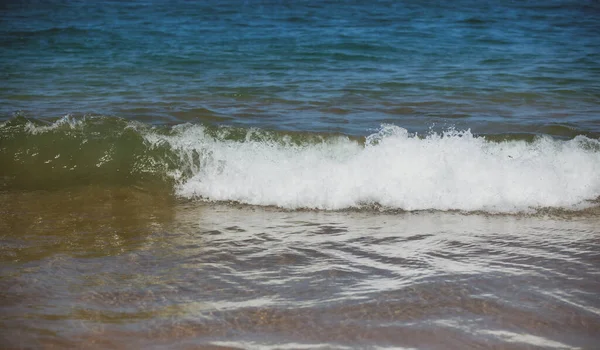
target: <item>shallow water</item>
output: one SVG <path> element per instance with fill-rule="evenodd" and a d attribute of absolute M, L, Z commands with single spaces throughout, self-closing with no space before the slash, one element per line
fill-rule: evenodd
<path fill-rule="evenodd" d="M 397 2 L 171 1 L 82 2 L 54 0 L 50 1 L 3 1 L 0 9 L 0 348 L 246 348 L 595 349 L 600 341 L 600 43 L 600 9 L 598 1 Z"/>
<path fill-rule="evenodd" d="M 599 221 L 597 212 L 560 212 L 532 215 L 463 214 L 455 212 L 417 212 L 407 213 L 288 211 L 274 208 L 188 202 L 127 189 L 90 187 L 66 191 L 6 194 L 1 197 L 3 212 L 2 231 L 2 343 L 8 347 L 167 348 L 218 346 L 238 348 L 340 348 L 401 346 L 434 349 L 463 348 L 592 348 L 597 344 L 600 325 L 599 278 Z"/>

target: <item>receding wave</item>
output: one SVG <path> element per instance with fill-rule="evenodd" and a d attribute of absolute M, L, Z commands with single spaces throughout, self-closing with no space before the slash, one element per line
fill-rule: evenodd
<path fill-rule="evenodd" d="M 253 205 L 332 210 L 375 207 L 396 210 L 454 210 L 511 213 L 547 208 L 578 210 L 597 205 L 600 194 L 600 140 L 579 135 L 566 141 L 540 135 L 528 140 L 517 137 L 492 138 L 474 135 L 469 131 L 447 130 L 441 133 L 413 134 L 398 126 L 385 125 L 371 135 L 361 138 L 330 134 L 277 132 L 254 129 L 200 125 L 153 126 L 107 117 L 76 119 L 67 117 L 48 125 L 18 117 L 0 126 L 0 163 L 4 189 L 45 189 L 83 184 L 110 183 L 151 187 L 155 184 L 183 198 L 211 201 L 231 201 Z"/>

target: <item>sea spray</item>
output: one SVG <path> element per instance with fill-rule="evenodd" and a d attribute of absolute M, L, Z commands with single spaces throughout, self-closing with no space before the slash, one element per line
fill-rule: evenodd
<path fill-rule="evenodd" d="M 499 134 L 504 141 L 491 141 L 489 137 L 473 135 L 470 130 L 449 130 L 419 135 L 395 125 L 383 125 L 375 132 L 362 138 L 331 134 L 283 132 L 249 128 L 195 124 L 168 126 L 151 125 L 108 117 L 65 118 L 52 123 L 16 118 L 0 125 L 0 176 L 2 190 L 44 190 L 85 185 L 139 186 L 151 191 L 168 191 L 181 198 L 211 201 L 233 201 L 252 205 L 275 206 L 290 209 L 314 209 L 337 210 L 351 208 L 379 208 L 395 210 L 454 210 L 510 213 L 549 208 L 577 210 L 598 204 L 600 193 L 600 140 L 581 136 L 562 141 L 548 136 L 536 136 L 531 140 Z"/>
<path fill-rule="evenodd" d="M 178 126 L 177 132 L 172 135 L 146 134 L 146 139 L 152 144 L 168 144 L 180 159 L 180 165 L 191 171 L 191 176 L 181 178 L 175 189 L 177 196 L 222 201 L 234 201 L 247 204 L 277 206 L 290 209 L 304 208 L 333 210 L 379 206 L 390 209 L 419 210 L 427 209 L 502 212 L 518 212 L 550 207 L 576 210 L 589 206 L 600 194 L 600 162 L 599 141 L 580 136 L 566 141 L 538 136 L 532 143 L 521 140 L 492 142 L 481 136 L 474 136 L 469 130 L 463 131 L 452 130 L 420 136 L 394 125 L 385 125 L 377 132 L 366 137 L 364 144 L 345 137 L 322 138 L 319 142 L 296 143 L 270 137 L 268 131 L 248 130 L 248 137 L 235 139 L 223 137 L 229 133 L 207 133 L 205 127 L 200 125 Z"/>

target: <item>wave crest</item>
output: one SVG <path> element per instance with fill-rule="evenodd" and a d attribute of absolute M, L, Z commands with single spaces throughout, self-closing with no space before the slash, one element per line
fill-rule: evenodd
<path fill-rule="evenodd" d="M 522 139 L 501 136 L 501 140 L 472 134 L 469 130 L 450 130 L 420 136 L 395 125 L 384 125 L 371 135 L 361 138 L 330 134 L 279 132 L 256 129 L 199 125 L 153 126 L 110 117 L 65 118 L 52 123 L 18 118 L 0 124 L 0 190 L 52 189 L 83 185 L 139 186 L 149 190 L 174 192 L 178 197 L 211 201 L 227 201 L 292 209 L 316 209 L 335 210 L 355 208 L 379 208 L 395 210 L 454 210 L 505 213 L 525 212 L 545 208 L 576 210 L 598 205 L 600 197 L 600 139 L 577 136 L 569 140 L 559 140 L 546 136 Z"/>
<path fill-rule="evenodd" d="M 571 209 L 583 209 L 600 196 L 600 141 L 580 136 L 568 141 L 556 140 L 549 137 L 538 137 L 532 142 L 515 140 L 499 142 L 492 142 L 483 137 L 472 135 L 470 131 L 453 130 L 421 136 L 394 125 L 384 125 L 375 133 L 366 137 L 364 144 L 346 137 L 323 138 L 320 142 L 304 143 L 293 143 L 267 138 L 247 137 L 243 139 L 229 139 L 207 133 L 204 126 L 184 126 L 173 136 L 149 134 L 145 137 L 151 144 L 167 142 L 189 171 L 190 176 L 180 178 L 175 190 L 180 197 L 220 201 L 233 201 L 255 205 L 275 206 L 292 209 L 302 208 L 335 210 L 376 205 L 391 209 L 412 210 L 423 210 L 427 209 L 502 212 L 519 212 L 548 207 Z M 253 129 L 248 135 L 262 132 Z"/>

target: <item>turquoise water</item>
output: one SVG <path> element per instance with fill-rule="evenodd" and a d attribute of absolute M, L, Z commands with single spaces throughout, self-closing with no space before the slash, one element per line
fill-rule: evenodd
<path fill-rule="evenodd" d="M 538 133 L 572 137 L 579 133 L 600 134 L 600 7 L 596 1 L 459 2 L 382 1 L 375 3 L 357 1 L 323 2 L 244 1 L 162 2 L 144 1 L 110 2 L 49 1 L 45 2 L 18 1 L 2 4 L 0 68 L 3 82 L 0 92 L 0 118 L 11 119 L 16 112 L 34 119 L 79 115 L 111 116 L 155 124 L 210 123 L 277 129 L 367 135 L 383 123 L 396 124 L 412 132 L 455 127 L 479 133 Z"/>

